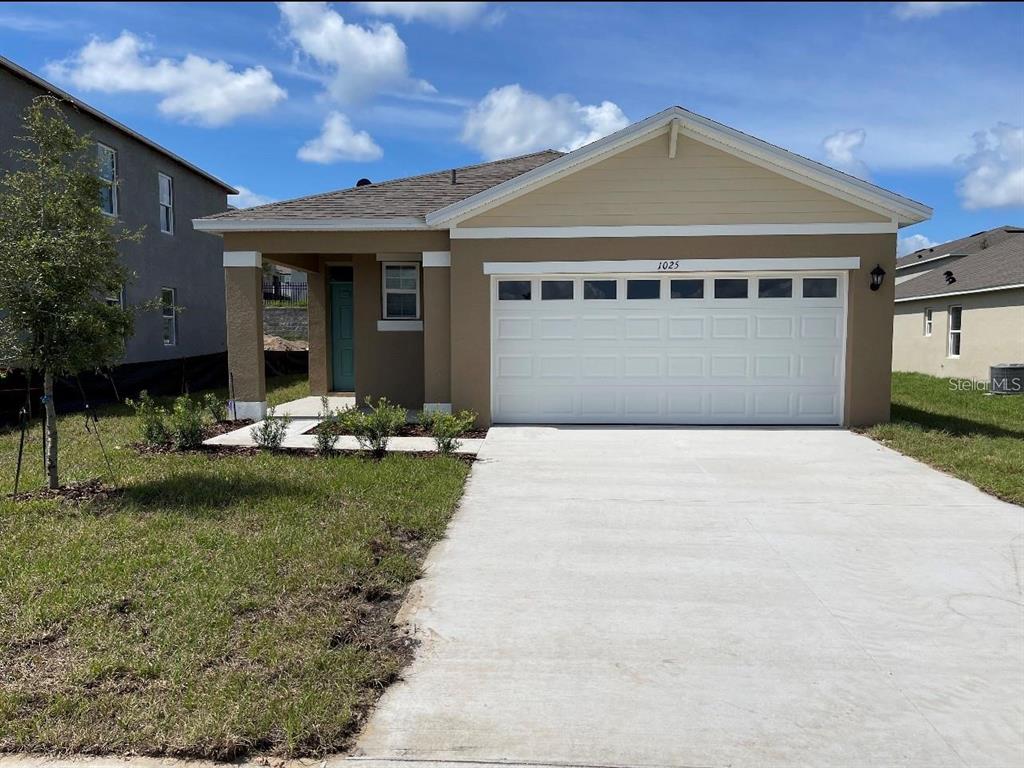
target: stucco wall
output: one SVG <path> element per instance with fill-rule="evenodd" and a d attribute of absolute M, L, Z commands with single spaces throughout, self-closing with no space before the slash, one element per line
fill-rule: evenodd
<path fill-rule="evenodd" d="M 226 349 L 225 320 L 225 288 L 220 238 L 193 231 L 190 220 L 227 210 L 226 191 L 207 179 L 104 122 L 69 106 L 66 111 L 70 123 L 80 133 L 87 133 L 118 152 L 119 197 L 118 222 L 132 231 L 145 227 L 141 241 L 121 243 L 118 248 L 123 264 L 137 275 L 126 288 L 126 300 L 133 306 L 159 298 L 161 287 L 176 288 L 179 306 L 177 345 L 165 346 L 162 339 L 162 321 L 158 311 L 139 309 L 135 315 L 135 333 L 127 342 L 125 361 L 129 363 L 185 357 L 222 352 Z M 35 97 L 44 93 L 41 89 L 0 68 L 0 172 L 14 167 L 9 152 L 15 145 L 14 137 L 24 134 L 21 115 Z M 173 235 L 160 232 L 158 172 L 173 177 L 175 226 Z"/>
<path fill-rule="evenodd" d="M 889 419 L 892 337 L 893 275 L 895 260 L 895 235 L 850 235 L 846 236 L 771 236 L 616 239 L 570 239 L 456 240 L 452 242 L 451 295 L 451 384 L 453 409 L 469 408 L 479 413 L 482 423 L 490 423 L 490 304 L 489 277 L 483 274 L 484 261 L 558 261 L 713 258 L 861 257 L 861 268 L 850 273 L 848 296 L 848 327 L 846 365 L 845 418 L 848 425 L 865 425 Z M 870 291 L 868 273 L 879 263 L 890 275 L 878 292 Z"/>
<path fill-rule="evenodd" d="M 888 221 L 885 217 L 790 179 L 695 140 L 679 135 L 676 158 L 668 158 L 669 135 L 663 134 L 461 223 L 460 227 L 495 227 L 613 225 L 695 225 L 765 223 L 868 222 Z"/>
<path fill-rule="evenodd" d="M 1024 289 L 1001 291 L 896 303 L 893 345 L 893 369 L 899 371 L 914 371 L 942 377 L 967 378 L 979 381 L 988 381 L 990 365 L 1001 363 L 1024 363 Z M 962 306 L 961 354 L 958 359 L 947 356 L 948 308 L 954 305 Z M 924 336 L 924 310 L 932 308 L 932 336 Z"/>

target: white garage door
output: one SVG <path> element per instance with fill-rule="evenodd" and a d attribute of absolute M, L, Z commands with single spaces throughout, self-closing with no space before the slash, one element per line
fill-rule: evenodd
<path fill-rule="evenodd" d="M 699 275 L 679 273 L 668 275 L 492 276 L 492 405 L 494 422 L 503 423 L 804 424 L 841 423 L 845 325 L 845 282 L 843 273 L 735 273 Z"/>

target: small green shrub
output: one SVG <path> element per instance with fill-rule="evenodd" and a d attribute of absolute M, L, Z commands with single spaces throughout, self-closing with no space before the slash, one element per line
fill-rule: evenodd
<path fill-rule="evenodd" d="M 321 421 L 317 426 L 314 432 L 316 453 L 320 456 L 326 457 L 332 455 L 339 435 L 343 426 L 343 417 L 344 411 L 332 410 L 329 406 L 328 398 L 324 396 L 321 400 Z"/>
<path fill-rule="evenodd" d="M 207 392 L 202 399 L 202 405 L 214 423 L 225 421 L 228 416 L 227 405 L 226 401 L 217 396 L 214 392 Z"/>
<path fill-rule="evenodd" d="M 250 435 L 257 445 L 266 450 L 276 450 L 281 448 L 285 435 L 287 427 L 291 420 L 288 416 L 279 417 L 275 416 L 275 407 L 271 407 L 268 411 L 265 419 L 253 426 L 250 430 Z"/>
<path fill-rule="evenodd" d="M 385 455 L 389 441 L 406 422 L 406 410 L 401 406 L 390 403 L 386 398 L 380 398 L 375 405 L 368 395 L 365 400 L 366 412 L 354 408 L 343 412 L 340 416 L 344 424 L 357 439 L 362 449 L 370 451 L 374 457 L 380 458 Z"/>
<path fill-rule="evenodd" d="M 166 421 L 168 415 L 166 409 L 157 405 L 147 391 L 143 389 L 140 393 L 138 402 L 127 398 L 126 404 L 133 409 L 138 420 L 143 443 L 150 446 L 160 446 L 167 445 L 171 439 L 171 434 Z"/>
<path fill-rule="evenodd" d="M 431 412 L 420 412 L 419 417 L 419 423 L 429 432 L 435 443 L 436 448 L 441 454 L 448 455 L 453 453 L 461 447 L 462 443 L 460 438 L 474 426 L 478 415 L 471 411 L 465 410 L 457 413 Z"/>
<path fill-rule="evenodd" d="M 187 395 L 181 395 L 175 399 L 170 416 L 170 430 L 174 445 L 179 450 L 193 450 L 200 447 L 203 441 L 204 405 Z"/>

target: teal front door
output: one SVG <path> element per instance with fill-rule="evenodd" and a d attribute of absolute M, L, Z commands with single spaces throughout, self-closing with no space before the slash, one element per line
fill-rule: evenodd
<path fill-rule="evenodd" d="M 331 325 L 332 341 L 331 345 L 332 355 L 331 365 L 332 377 L 332 391 L 351 392 L 355 390 L 354 365 L 353 295 L 353 286 L 351 282 L 332 282 L 330 295 L 331 301 Z"/>

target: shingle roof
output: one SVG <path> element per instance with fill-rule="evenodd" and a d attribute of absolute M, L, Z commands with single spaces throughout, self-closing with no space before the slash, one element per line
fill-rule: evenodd
<path fill-rule="evenodd" d="M 898 267 L 907 266 L 931 258 L 937 258 L 946 254 L 961 255 L 960 258 L 935 262 L 934 268 L 917 274 L 896 286 L 896 299 L 919 298 L 950 293 L 1024 284 L 1024 227 L 1003 226 L 916 252 L 900 258 L 897 262 Z M 945 274 L 950 271 L 956 282 L 950 283 Z"/>
<path fill-rule="evenodd" d="M 422 218 L 429 212 L 469 197 L 560 157 L 563 153 L 552 150 L 546 150 L 537 153 L 455 169 L 456 184 L 452 184 L 451 169 L 344 189 L 250 208 L 234 210 L 212 216 L 206 219 L 241 221 L 275 219 L 386 219 L 400 217 Z"/>

